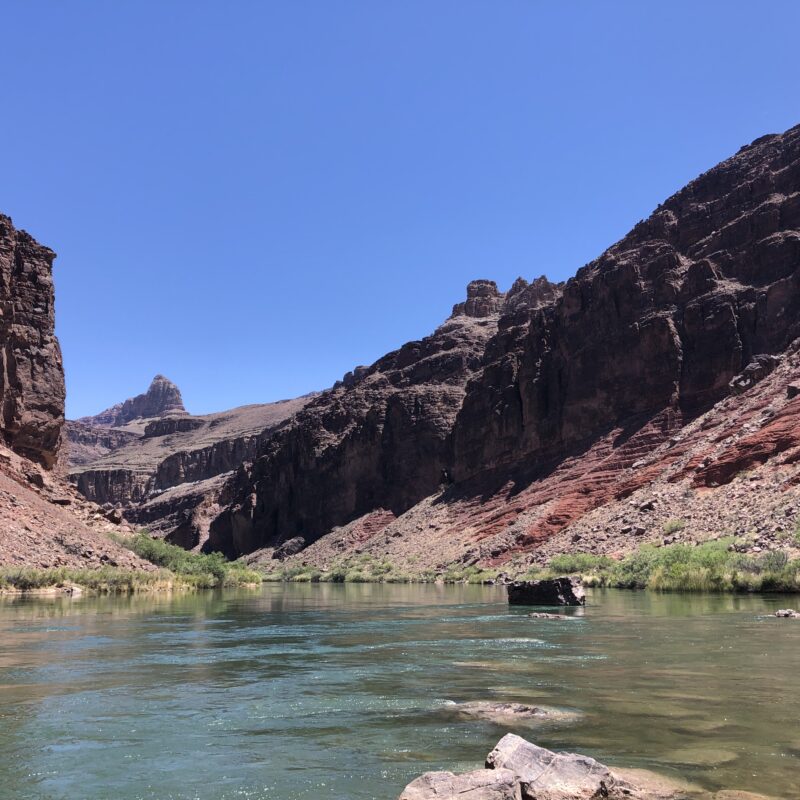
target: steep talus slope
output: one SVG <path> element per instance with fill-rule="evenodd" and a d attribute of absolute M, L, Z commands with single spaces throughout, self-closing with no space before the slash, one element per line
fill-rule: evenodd
<path fill-rule="evenodd" d="M 118 565 L 143 569 L 152 568 L 105 535 L 122 529 L 111 523 L 97 506 L 83 499 L 51 470 L 58 463 L 64 414 L 65 387 L 60 348 L 54 332 L 54 301 L 52 266 L 55 254 L 23 231 L 16 230 L 8 217 L 0 215 L 0 400 L 3 409 L 0 415 L 0 565 L 48 567 L 61 565 L 82 566 Z"/>
<path fill-rule="evenodd" d="M 303 535 L 310 542 L 332 528 L 379 507 L 401 513 L 449 480 L 450 432 L 463 399 L 467 380 L 479 369 L 486 342 L 495 333 L 503 296 L 492 281 L 477 281 L 469 285 L 467 301 L 454 307 L 453 314 L 432 336 L 406 344 L 369 367 L 362 367 L 345 377 L 344 381 L 315 399 L 285 427 L 268 440 L 260 458 L 250 468 L 242 469 L 229 491 L 235 501 L 212 523 L 207 547 L 235 555 Z"/>
<path fill-rule="evenodd" d="M 519 283 L 484 309 L 483 287 L 456 311 L 486 313 L 481 337 L 472 339 L 467 361 L 455 372 L 422 356 L 419 342 L 389 356 L 349 383 L 321 396 L 282 433 L 269 441 L 263 455 L 230 486 L 231 504 L 212 525 L 210 544 L 234 554 L 301 536 L 313 545 L 292 559 L 325 561 L 350 549 L 408 553 L 431 564 L 455 559 L 498 562 L 517 554 L 535 554 L 596 509 L 609 508 L 658 481 L 689 488 L 685 506 L 719 490 L 714 484 L 730 480 L 734 464 L 751 462 L 759 469 L 772 469 L 798 435 L 784 382 L 775 377 L 758 389 L 770 370 L 791 379 L 790 345 L 800 334 L 800 127 L 783 134 L 763 137 L 689 184 L 563 287 Z M 693 443 L 694 460 L 677 479 L 671 472 L 687 445 L 685 434 L 703 416 L 734 417 L 734 405 L 771 386 L 769 403 L 776 411 L 771 434 L 764 425 L 752 429 L 753 442 L 733 429 L 725 456 L 704 436 Z M 456 316 L 425 342 L 437 353 L 455 351 L 440 344 L 449 327 L 474 318 Z M 400 368 L 418 373 L 420 381 L 398 380 L 396 358 L 405 351 L 413 358 Z"/>

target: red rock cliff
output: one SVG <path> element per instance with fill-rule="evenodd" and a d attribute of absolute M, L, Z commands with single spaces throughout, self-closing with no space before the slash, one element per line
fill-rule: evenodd
<path fill-rule="evenodd" d="M 8 217 L 0 214 L 0 433 L 3 443 L 19 454 L 50 468 L 56 463 L 64 417 L 65 385 L 60 347 L 54 332 L 54 293 L 52 275 L 53 251 L 39 244 L 26 232 L 16 230 Z"/>

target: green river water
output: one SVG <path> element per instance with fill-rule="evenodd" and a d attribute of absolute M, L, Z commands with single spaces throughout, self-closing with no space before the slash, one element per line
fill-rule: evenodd
<path fill-rule="evenodd" d="M 800 607 L 800 598 L 674 595 L 612 591 L 590 591 L 587 606 L 563 621 L 529 618 L 526 609 L 507 607 L 504 589 L 478 586 L 278 584 L 255 589 L 176 596 L 29 600 L 0 598 L 0 799 L 229 800 L 236 798 L 395 798 L 410 779 L 428 769 L 476 769 L 499 738 L 509 729 L 544 746 L 588 753 L 608 763 L 656 770 L 710 788 L 735 788 L 800 799 L 800 620 L 768 618 L 777 607 Z M 581 715 L 570 723 L 507 727 L 459 716 L 453 703 L 476 700 L 510 700 L 574 710 Z"/>

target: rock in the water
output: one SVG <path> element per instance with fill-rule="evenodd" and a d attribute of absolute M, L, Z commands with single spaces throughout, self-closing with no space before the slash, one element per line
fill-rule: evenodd
<path fill-rule="evenodd" d="M 433 772 L 425 774 L 408 785 L 399 800 L 437 800 L 444 798 L 463 800 L 590 800 L 700 800 L 769 800 L 756 795 L 729 790 L 713 793 L 703 791 L 700 787 L 640 769 L 612 769 L 586 755 L 552 752 L 513 734 L 507 734 L 487 756 L 486 769 L 458 775 L 448 772 Z"/>
<path fill-rule="evenodd" d="M 461 714 L 471 717 L 488 720 L 498 724 L 507 725 L 516 722 L 533 722 L 564 721 L 576 718 L 578 713 L 549 707 L 533 706 L 515 702 L 473 701 L 456 704 L 455 708 Z"/>
<path fill-rule="evenodd" d="M 587 756 L 569 753 L 561 754 L 537 746 L 514 734 L 506 734 L 487 757 L 486 768 L 510 770 L 515 774 L 521 786 L 523 797 L 538 798 L 540 792 L 547 792 L 547 797 L 577 800 L 584 798 L 605 797 L 619 783 L 608 767 Z"/>
<path fill-rule="evenodd" d="M 585 604 L 585 593 L 580 583 L 577 579 L 565 576 L 552 579 L 537 581 L 518 581 L 508 585 L 508 602 L 513 605 L 539 605 L 562 606 L 576 606 Z"/>
<path fill-rule="evenodd" d="M 775 612 L 775 616 L 781 618 L 800 618 L 800 612 L 796 611 L 792 609 L 780 609 Z"/>
<path fill-rule="evenodd" d="M 410 783 L 400 796 L 400 800 L 475 800 L 519 800 L 519 790 L 515 774 L 511 771 L 503 769 L 482 769 L 458 775 L 451 772 L 430 772 L 424 774 Z"/>

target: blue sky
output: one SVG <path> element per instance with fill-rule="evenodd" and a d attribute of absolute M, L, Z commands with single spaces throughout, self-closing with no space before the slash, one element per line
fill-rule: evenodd
<path fill-rule="evenodd" d="M 692 178 L 763 133 L 781 131 L 800 122 L 799 2 L 549 2 L 498 0 L 286 0 L 282 2 L 143 0 L 120 2 L 5 0 L 3 14 L 0 210 L 56 251 L 57 326 L 64 352 L 70 417 L 92 413 L 143 389 L 158 371 L 178 382 L 189 410 L 198 413 L 292 396 L 329 385 L 349 369 L 434 329 L 462 297 L 468 280 L 486 276 L 506 289 L 517 276 L 566 279 Z"/>

